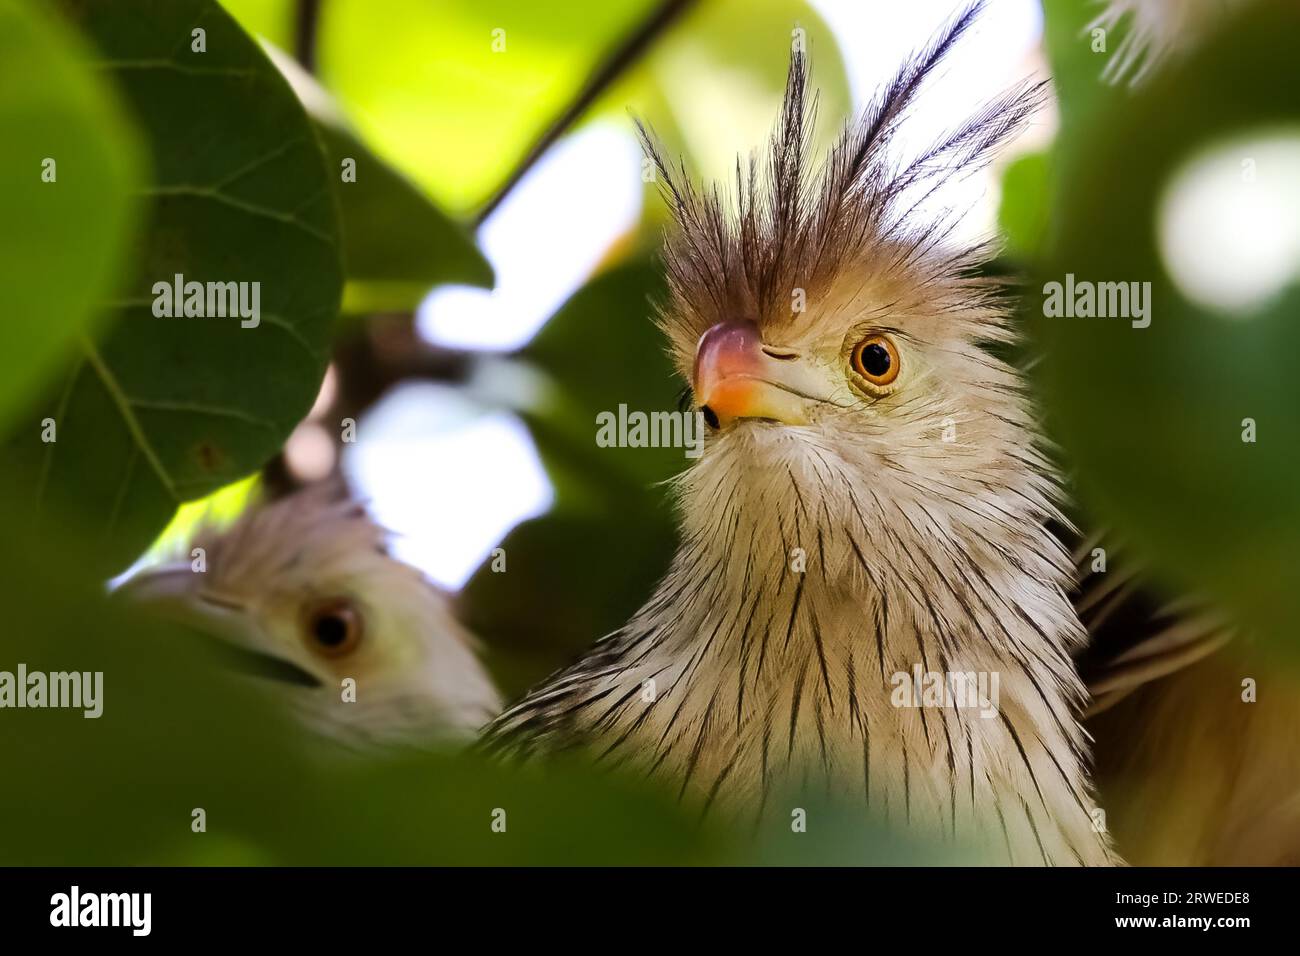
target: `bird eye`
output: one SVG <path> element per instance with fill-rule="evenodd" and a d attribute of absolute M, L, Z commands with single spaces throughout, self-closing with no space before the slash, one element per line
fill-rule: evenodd
<path fill-rule="evenodd" d="M 865 338 L 854 347 L 851 359 L 854 370 L 871 384 L 883 387 L 895 382 L 900 370 L 899 355 L 893 342 L 885 335 L 874 334 Z"/>
<path fill-rule="evenodd" d="M 313 651 L 329 657 L 337 657 L 350 653 L 359 643 L 362 633 L 361 616 L 347 599 L 334 599 L 314 606 L 307 613 L 304 624 L 306 642 Z"/>

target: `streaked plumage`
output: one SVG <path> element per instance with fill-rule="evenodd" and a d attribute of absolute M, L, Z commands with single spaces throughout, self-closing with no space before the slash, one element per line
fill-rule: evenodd
<path fill-rule="evenodd" d="M 1070 659 L 1086 639 L 1068 596 L 1073 564 L 1046 524 L 1059 520 L 1060 491 L 1019 375 L 981 346 L 1013 337 L 995 284 L 974 274 L 990 250 L 949 248 L 944 223 L 918 222 L 910 203 L 940 179 L 982 162 L 1025 123 L 1042 90 L 1024 86 L 1001 98 L 911 164 L 895 166 L 884 150 L 920 86 L 978 12 L 971 7 L 901 71 L 815 172 L 807 156 L 810 113 L 804 57 L 793 56 L 784 109 L 765 169 L 737 170 L 737 215 L 729 216 L 717 190 L 701 194 L 650 145 L 679 227 L 665 254 L 671 292 L 661 317 L 680 371 L 694 383 L 696 401 L 721 427 L 679 483 L 683 543 L 664 581 L 629 623 L 527 696 L 491 726 L 487 746 L 526 754 L 575 747 L 670 780 L 700 805 L 742 815 L 787 814 L 789 791 L 825 793 L 976 848 L 989 862 L 1102 864 L 1113 860 L 1106 836 L 1093 825 L 1094 800 L 1085 770 L 1085 737 L 1076 719 L 1085 693 Z M 918 665 L 926 671 L 998 673 L 1002 703 L 993 719 L 956 706 L 909 709 L 890 704 L 891 677 Z M 877 390 L 849 367 L 857 344 L 881 335 L 899 352 L 897 382 Z M 807 312 L 791 312 L 794 290 L 806 292 Z M 725 415 L 709 395 L 726 393 Z"/>

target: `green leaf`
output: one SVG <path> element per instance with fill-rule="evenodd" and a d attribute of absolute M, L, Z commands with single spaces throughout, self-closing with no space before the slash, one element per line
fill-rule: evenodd
<path fill-rule="evenodd" d="M 1127 319 L 1034 318 L 1033 334 L 1044 359 L 1039 368 L 1055 431 L 1077 468 L 1080 488 L 1097 513 L 1141 550 L 1167 581 L 1217 598 L 1247 624 L 1295 643 L 1294 622 L 1300 618 L 1300 498 L 1295 492 L 1300 456 L 1300 381 L 1294 373 L 1294 356 L 1300 353 L 1300 287 L 1293 285 L 1256 312 L 1220 315 L 1193 301 L 1168 273 L 1159 247 L 1157 222 L 1163 196 L 1178 169 L 1203 150 L 1282 128 L 1300 131 L 1300 87 L 1293 81 L 1300 13 L 1292 4 L 1259 4 L 1219 28 L 1184 60 L 1169 64 L 1134 94 L 1081 125 L 1074 142 L 1079 152 L 1062 165 L 1053 205 L 1059 243 L 1038 282 L 1075 280 L 1151 283 L 1150 327 L 1135 329 Z M 1257 421 L 1258 440 L 1243 442 L 1243 421 Z M 1294 175 L 1275 168 L 1272 177 Z"/>
<path fill-rule="evenodd" d="M 1044 16 L 1044 42 L 1051 67 L 1052 81 L 1060 112 L 1061 137 L 1069 146 L 1081 125 L 1120 106 L 1127 96 L 1127 88 L 1103 81 L 1102 75 L 1110 59 L 1118 50 L 1131 25 L 1132 15 L 1126 17 L 1104 37 L 1104 44 L 1095 39 L 1088 28 L 1104 8 L 1081 0 L 1043 0 Z M 1103 44 L 1105 49 L 1094 49 Z"/>
<path fill-rule="evenodd" d="M 482 567 L 462 592 L 461 607 L 468 621 L 492 648 L 494 669 L 510 690 L 522 690 L 628 619 L 666 569 L 677 539 L 666 481 L 690 464 L 682 448 L 605 448 L 596 445 L 597 415 L 625 405 L 630 412 L 675 411 L 680 384 L 665 353 L 663 337 L 652 321 L 652 301 L 664 294 L 663 274 L 647 261 L 632 261 L 596 277 L 565 303 L 517 359 L 543 375 L 547 383 L 536 402 L 521 410 L 557 495 L 552 512 L 516 527 L 502 544 L 516 573 L 499 574 Z M 577 564 L 555 560 L 554 555 L 573 555 Z M 616 542 L 608 560 L 590 560 L 610 548 Z"/>
<path fill-rule="evenodd" d="M 376 157 L 352 130 L 328 92 L 287 55 L 270 46 L 268 52 L 310 113 L 328 158 L 341 215 L 346 279 L 343 310 L 350 314 L 413 310 L 433 286 L 447 282 L 491 288 L 494 271 L 475 245 L 469 232 L 438 209 L 416 184 Z"/>
<path fill-rule="evenodd" d="M 666 354 L 666 342 L 653 320 L 654 303 L 666 294 L 661 269 L 645 260 L 633 261 L 602 273 L 573 295 L 556 313 L 522 352 L 520 357 L 545 373 L 554 385 L 530 415 L 548 423 L 548 434 L 534 434 L 543 450 L 557 441 L 564 441 L 597 469 L 618 471 L 642 487 L 660 482 L 681 471 L 689 461 L 680 448 L 599 448 L 595 442 L 597 414 L 617 411 L 620 405 L 647 412 L 675 410 L 682 383 Z"/>
<path fill-rule="evenodd" d="M 657 0 L 539 5 L 522 0 L 448 0 L 434 5 L 422 0 L 389 0 L 378 17 L 374 4 L 357 0 L 333 0 L 322 7 L 319 74 L 370 145 L 456 213 L 476 208 L 499 187 L 554 118 L 569 105 L 597 65 L 659 6 Z M 806 3 L 784 0 L 754 4 L 746 0 L 711 0 L 678 21 L 592 106 L 588 116 L 617 122 L 630 132 L 629 108 L 652 122 L 673 152 L 685 152 L 705 175 L 730 175 L 736 152 L 765 141 L 777 115 L 795 26 L 805 27 L 816 68 L 824 116 L 842 117 L 850 99 L 834 38 Z M 709 83 L 681 86 L 707 74 Z"/>
<path fill-rule="evenodd" d="M 77 546 L 54 525 L 39 539 L 13 534 L 0 552 L 0 599 L 14 611 L 0 635 L 0 670 L 14 673 L 19 661 L 31 672 L 74 671 L 102 674 L 102 715 L 87 720 L 82 709 L 4 709 L 3 760 L 13 769 L 0 791 L 0 820 L 22 824 L 3 827 L 0 864 L 131 865 L 154 863 L 362 864 L 694 863 L 716 858 L 719 845 L 660 790 L 563 763 L 526 771 L 459 755 L 338 752 L 303 731 L 281 686 L 238 679 L 222 669 L 219 655 L 197 635 L 150 620 L 104 594 L 68 556 Z M 11 498 L 0 496 L 0 524 L 15 527 Z M 507 811 L 507 837 L 491 830 L 494 808 Z M 195 807 L 206 811 L 206 833 L 190 830 Z"/>
<path fill-rule="evenodd" d="M 6 320 L 0 323 L 0 427 L 5 426 L 18 403 L 54 369 L 120 282 L 120 273 L 141 166 L 142 152 L 119 102 L 86 66 L 80 40 L 62 24 L 42 12 L 39 5 L 0 0 L 0 209 L 0 274 L 6 297 Z"/>
<path fill-rule="evenodd" d="M 283 50 L 289 50 L 293 48 L 297 0 L 220 0 L 221 4 L 240 24 L 246 31 L 262 38 Z"/>
<path fill-rule="evenodd" d="M 337 96 L 366 141 L 455 212 L 466 212 L 480 203 L 504 178 L 553 115 L 562 109 L 607 48 L 631 28 L 656 2 L 541 4 L 512 0 L 484 4 L 475 0 L 451 0 L 433 5 L 425 0 L 388 0 L 380 17 L 374 4 L 363 0 L 334 0 L 322 8 L 319 48 L 320 77 Z"/>
<path fill-rule="evenodd" d="M 338 311 L 341 282 L 339 230 L 329 175 L 312 125 L 289 86 L 260 50 L 216 4 L 207 0 L 125 0 L 109 4 L 68 1 L 63 7 L 97 47 L 102 77 L 117 84 L 149 138 L 155 175 L 149 189 L 148 233 L 139 244 L 113 327 L 100 340 L 82 339 L 80 358 L 57 390 L 34 408 L 10 456 L 15 467 L 30 469 L 35 510 L 74 506 L 85 518 L 86 538 L 106 567 L 120 566 L 139 553 L 162 528 L 179 502 L 199 497 L 251 472 L 275 453 L 314 400 L 326 367 L 331 324 Z M 246 328 L 240 317 L 155 317 L 156 283 L 171 283 L 178 273 L 187 281 L 260 284 L 260 323 Z M 48 416 L 57 420 L 57 443 L 41 443 L 35 423 Z M 195 30 L 203 30 L 207 52 L 195 52 Z"/>
<path fill-rule="evenodd" d="M 1003 175 L 998 216 L 1000 229 L 1006 238 L 1008 251 L 1022 261 L 1032 261 L 1040 254 L 1050 226 L 1050 189 L 1051 163 L 1048 151 L 1041 151 L 1023 155 L 1008 165 Z"/>
<path fill-rule="evenodd" d="M 517 696 L 609 633 L 626 623 L 649 596 L 653 585 L 667 569 L 677 542 L 672 512 L 662 497 L 628 487 L 616 500 L 599 500 L 589 513 L 562 507 L 516 526 L 500 545 L 508 556 L 510 573 L 493 573 L 485 564 L 468 583 L 459 598 L 460 615 L 489 648 L 488 665 L 509 699 Z M 554 475 L 552 459 L 547 459 L 548 470 Z"/>
<path fill-rule="evenodd" d="M 439 211 L 412 182 L 375 157 L 354 134 L 344 128 L 318 125 L 329 158 L 337 171 L 344 160 L 355 160 L 357 180 L 339 185 L 347 282 L 343 301 L 348 314 L 413 310 L 433 286 L 451 282 L 489 289 L 493 284 L 493 269 L 478 250 L 468 231 Z"/>

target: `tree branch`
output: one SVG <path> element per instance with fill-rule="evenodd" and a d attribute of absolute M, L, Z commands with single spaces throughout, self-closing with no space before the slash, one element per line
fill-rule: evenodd
<path fill-rule="evenodd" d="M 481 225 L 495 210 L 553 144 L 566 133 L 607 88 L 647 51 L 659 37 L 696 4 L 699 0 L 665 0 L 651 14 L 604 57 L 587 79 L 572 102 L 552 122 L 535 142 L 508 178 L 477 214 L 474 224 Z"/>
<path fill-rule="evenodd" d="M 308 74 L 315 74 L 316 42 L 322 0 L 297 0 L 295 18 L 294 54 L 299 63 Z"/>

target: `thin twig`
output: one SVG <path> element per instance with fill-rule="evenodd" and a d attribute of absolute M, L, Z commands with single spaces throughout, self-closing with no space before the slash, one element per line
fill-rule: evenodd
<path fill-rule="evenodd" d="M 322 0 L 298 0 L 296 5 L 295 26 L 295 43 L 294 54 L 299 63 L 306 72 L 312 75 L 315 71 L 316 42 L 321 4 Z"/>
<path fill-rule="evenodd" d="M 572 102 L 555 118 L 530 149 L 508 178 L 477 214 L 475 222 L 479 226 L 486 220 L 552 145 L 565 134 L 602 93 L 632 65 L 684 14 L 699 0 L 665 0 L 649 16 L 608 53 L 592 72 Z"/>

